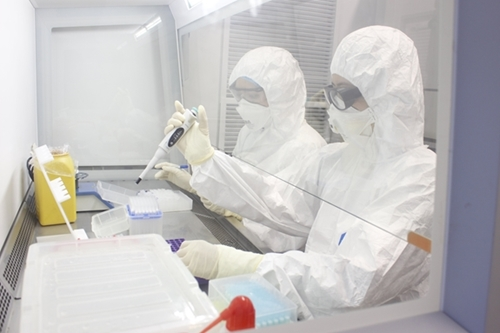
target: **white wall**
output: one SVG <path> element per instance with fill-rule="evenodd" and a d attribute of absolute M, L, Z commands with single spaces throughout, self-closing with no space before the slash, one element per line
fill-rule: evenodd
<path fill-rule="evenodd" d="M 28 185 L 28 178 L 25 166 L 25 162 L 29 155 L 30 147 L 36 140 L 36 92 L 35 11 L 29 0 L 1 0 L 0 5 L 0 40 L 2 44 L 0 50 L 0 205 L 0 242 L 3 244 Z"/>

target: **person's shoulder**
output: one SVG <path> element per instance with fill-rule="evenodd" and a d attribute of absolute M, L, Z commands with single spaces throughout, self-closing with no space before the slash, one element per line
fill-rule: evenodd
<path fill-rule="evenodd" d="M 385 163 L 386 166 L 391 170 L 397 170 L 397 175 L 394 179 L 399 182 L 403 179 L 410 180 L 416 177 L 422 181 L 426 179 L 431 182 L 435 179 L 436 159 L 436 153 L 424 146 L 419 147 L 408 151 L 399 157 Z"/>
<path fill-rule="evenodd" d="M 320 149 L 319 148 L 319 153 L 323 155 L 329 155 L 337 153 L 343 150 L 348 144 L 344 142 L 334 142 L 326 145 Z"/>
<path fill-rule="evenodd" d="M 322 146 L 326 145 L 327 143 L 317 130 L 316 130 L 306 122 L 304 122 L 301 127 L 296 138 L 298 140 L 303 140 L 317 145 Z"/>
<path fill-rule="evenodd" d="M 335 165 L 342 155 L 344 148 L 347 147 L 347 144 L 343 142 L 333 142 L 335 143 L 330 143 L 316 150 L 315 150 L 314 154 L 308 155 L 313 158 L 316 164 L 317 164 L 321 167 L 328 166 L 327 169 L 330 169 L 334 165 Z"/>
<path fill-rule="evenodd" d="M 407 157 L 408 159 L 412 159 L 416 161 L 421 161 L 419 162 L 423 164 L 423 163 L 435 166 L 436 162 L 436 153 L 424 145 L 421 146 L 411 150 L 407 153 Z"/>

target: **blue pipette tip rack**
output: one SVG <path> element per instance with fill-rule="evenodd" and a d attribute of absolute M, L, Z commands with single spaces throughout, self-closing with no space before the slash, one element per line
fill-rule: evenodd
<path fill-rule="evenodd" d="M 95 182 L 80 182 L 78 187 L 76 190 L 76 196 L 90 195 L 94 196 L 106 206 L 110 209 L 114 208 L 114 205 L 108 201 L 103 199 L 99 193 L 98 194 L 97 186 Z"/>

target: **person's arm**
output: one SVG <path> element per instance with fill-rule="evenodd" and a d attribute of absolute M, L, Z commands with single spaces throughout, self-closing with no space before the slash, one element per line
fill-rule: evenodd
<path fill-rule="evenodd" d="M 309 205 L 311 201 L 302 191 L 273 176 L 261 174 L 248 165 L 214 150 L 210 143 L 207 114 L 204 108 L 201 104 L 198 108 L 198 115 L 197 120 L 190 129 L 181 138 L 176 145 L 193 169 L 193 173 L 190 183 L 199 196 L 204 197 L 213 203 L 255 221 L 272 224 L 268 226 L 280 231 L 294 236 L 307 236 L 314 219 L 315 214 Z M 177 101 L 175 102 L 176 112 L 169 120 L 164 132 L 169 132 L 173 129 L 182 125 L 185 120 L 184 115 L 185 111 L 181 103 Z"/>
<path fill-rule="evenodd" d="M 433 217 L 435 168 L 431 158 L 419 155 L 413 166 L 402 169 L 386 190 L 357 214 L 367 221 L 351 216 L 345 216 L 337 222 L 331 220 L 337 208 L 326 204 L 321 207 L 316 223 L 321 223 L 322 227 L 318 228 L 318 224 L 312 229 L 308 242 L 308 252 L 293 251 L 282 254 L 266 254 L 257 271 L 289 298 L 298 304 L 302 317 L 328 315 L 357 307 L 369 307 L 383 304 L 415 289 L 428 277 L 430 254 L 408 243 L 405 238 L 410 230 L 426 235 L 430 230 Z M 341 233 L 346 233 L 338 239 L 325 239 L 325 225 L 342 223 Z"/>
<path fill-rule="evenodd" d="M 347 250 L 332 254 L 324 254 L 311 252 L 291 251 L 281 254 L 266 254 L 256 271 L 270 282 L 288 298 L 298 305 L 300 319 L 331 315 L 354 308 L 375 306 L 380 305 L 413 288 L 423 281 L 428 275 L 428 264 L 429 254 L 399 239 L 393 237 L 381 231 L 370 231 L 371 235 L 367 235 L 366 226 L 358 226 L 349 230 L 342 245 Z M 383 243 L 394 248 L 390 251 L 373 245 Z"/>
<path fill-rule="evenodd" d="M 276 230 L 295 236 L 307 236 L 314 219 L 315 213 L 312 209 L 311 202 L 317 200 L 300 189 L 285 182 L 275 177 L 261 172 L 247 164 L 217 151 L 211 159 L 200 165 L 193 167 L 193 174 L 191 180 L 191 184 L 199 194 L 207 198 L 214 203 L 227 208 L 253 221 L 260 222 Z"/>

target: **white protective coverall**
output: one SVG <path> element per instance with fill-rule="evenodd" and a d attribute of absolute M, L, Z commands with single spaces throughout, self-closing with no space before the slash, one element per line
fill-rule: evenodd
<path fill-rule="evenodd" d="M 270 118 L 263 127 L 254 129 L 246 125 L 240 130 L 234 150 L 232 155 L 286 181 L 291 181 L 297 175 L 299 168 L 303 166 L 302 156 L 326 145 L 326 141 L 305 121 L 305 106 L 307 94 L 303 73 L 297 61 L 290 52 L 282 48 L 265 46 L 254 49 L 246 53 L 235 66 L 229 78 L 229 87 L 240 77 L 249 78 L 263 88 L 269 106 Z M 303 248 L 307 238 L 287 235 L 245 218 L 242 219 L 245 227 L 258 237 L 274 252 L 283 252 L 287 250 Z"/>
<path fill-rule="evenodd" d="M 191 183 L 196 190 L 214 202 L 263 223 L 273 222 L 273 227 L 290 234 L 308 236 L 305 251 L 291 251 L 281 254 L 266 254 L 256 270 L 299 306 L 299 317 L 305 319 L 347 310 L 351 308 L 376 306 L 391 301 L 418 296 L 417 288 L 423 284 L 428 276 L 429 254 L 403 241 L 410 230 L 429 236 L 433 216 L 435 173 L 435 154 L 423 144 L 424 114 L 423 89 L 417 53 L 412 41 L 397 29 L 379 26 L 372 26 L 355 31 L 342 40 L 335 53 L 331 65 L 331 71 L 347 79 L 359 89 L 375 116 L 372 132 L 363 148 L 349 142 L 329 144 L 307 160 L 312 161 L 304 167 L 298 186 L 325 200 L 319 201 L 273 177 L 263 175 L 219 152 L 203 164 L 195 167 Z M 335 205 L 372 223 L 367 223 L 335 207 Z"/>

